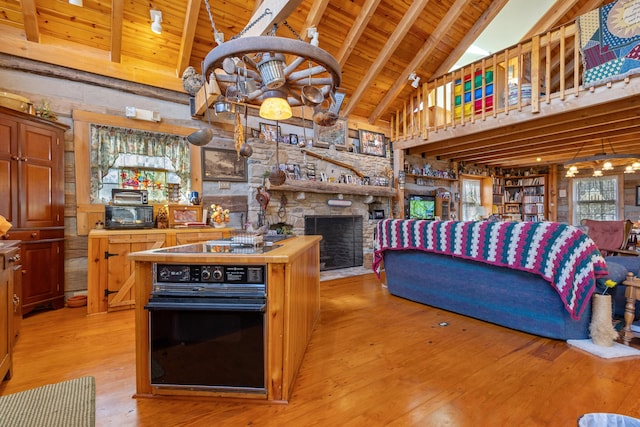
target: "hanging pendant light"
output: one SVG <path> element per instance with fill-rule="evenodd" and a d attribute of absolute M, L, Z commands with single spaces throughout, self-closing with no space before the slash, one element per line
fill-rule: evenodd
<path fill-rule="evenodd" d="M 265 119 L 277 121 L 280 120 L 285 120 L 292 117 L 292 110 L 283 93 L 279 91 L 273 90 L 265 93 L 265 98 L 262 103 L 259 112 L 259 116 Z"/>

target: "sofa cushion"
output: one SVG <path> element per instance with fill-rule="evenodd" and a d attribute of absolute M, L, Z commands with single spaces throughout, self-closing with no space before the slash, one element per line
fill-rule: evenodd
<path fill-rule="evenodd" d="M 640 276 L 640 256 L 607 256 L 605 259 L 608 267 L 611 264 L 615 264 L 623 266 L 627 271 L 631 272 L 635 275 Z M 626 271 L 625 274 L 626 277 Z"/>
<path fill-rule="evenodd" d="M 609 292 L 612 296 L 613 313 L 616 318 L 623 318 L 626 304 L 625 291 L 627 287 L 621 283 L 626 279 L 628 270 L 632 272 L 637 276 L 640 276 L 640 257 L 614 256 L 606 257 L 607 267 L 609 274 L 606 276 L 598 279 L 596 283 L 596 292 L 601 293 L 605 290 L 604 282 L 608 279 L 614 280 L 618 284 Z M 640 318 L 640 302 L 636 302 L 635 319 Z"/>

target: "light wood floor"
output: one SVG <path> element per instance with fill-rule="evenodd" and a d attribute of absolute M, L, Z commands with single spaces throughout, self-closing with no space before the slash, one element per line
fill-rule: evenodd
<path fill-rule="evenodd" d="M 321 319 L 314 332 L 288 405 L 280 404 L 224 402 L 205 400 L 135 399 L 134 345 L 133 310 L 86 317 L 84 308 L 69 308 L 39 313 L 24 319 L 21 336 L 15 349 L 14 377 L 0 385 L 2 395 L 85 375 L 95 376 L 97 389 L 96 416 L 98 426 L 465 426 L 575 426 L 579 415 L 591 412 L 620 413 L 640 418 L 640 359 L 608 361 L 568 347 L 565 342 L 536 337 L 390 296 L 373 275 L 322 282 Z"/>

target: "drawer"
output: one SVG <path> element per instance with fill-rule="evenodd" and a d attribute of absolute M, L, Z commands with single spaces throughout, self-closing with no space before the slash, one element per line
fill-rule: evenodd
<path fill-rule="evenodd" d="M 10 240 L 19 240 L 23 241 L 36 240 L 40 240 L 40 230 L 21 230 L 13 231 L 9 230 L 3 237 L 3 239 Z"/>

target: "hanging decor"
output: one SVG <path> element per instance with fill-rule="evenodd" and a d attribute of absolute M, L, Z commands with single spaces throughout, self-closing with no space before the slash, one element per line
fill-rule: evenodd
<path fill-rule="evenodd" d="M 599 177 L 604 175 L 604 173 L 617 173 L 622 172 L 626 174 L 634 173 L 640 169 L 640 154 L 617 154 L 609 141 L 610 153 L 605 153 L 604 141 L 601 139 L 601 153 L 595 155 L 583 157 L 577 157 L 584 146 L 584 143 L 571 161 L 564 163 L 564 166 L 567 171 L 565 177 L 572 178 L 578 175 L 584 177 L 588 176 Z"/>
<path fill-rule="evenodd" d="M 292 116 L 291 106 L 319 105 L 326 99 L 335 100 L 335 93 L 341 82 L 341 68 L 336 59 L 327 52 L 317 46 L 318 35 L 316 30 L 310 43 L 304 42 L 291 26 L 286 21 L 282 24 L 291 31 L 296 38 L 277 37 L 276 32 L 278 28 L 275 24 L 268 36 L 252 36 L 242 37 L 245 32 L 259 21 L 272 12 L 266 8 L 264 13 L 248 25 L 235 37 L 214 47 L 205 57 L 202 67 L 202 74 L 215 82 L 223 95 L 230 91 L 237 94 L 235 101 L 260 107 L 260 117 L 271 120 L 285 120 Z M 204 1 L 209 11 L 208 0 Z M 213 19 L 210 14 L 213 28 Z"/>

